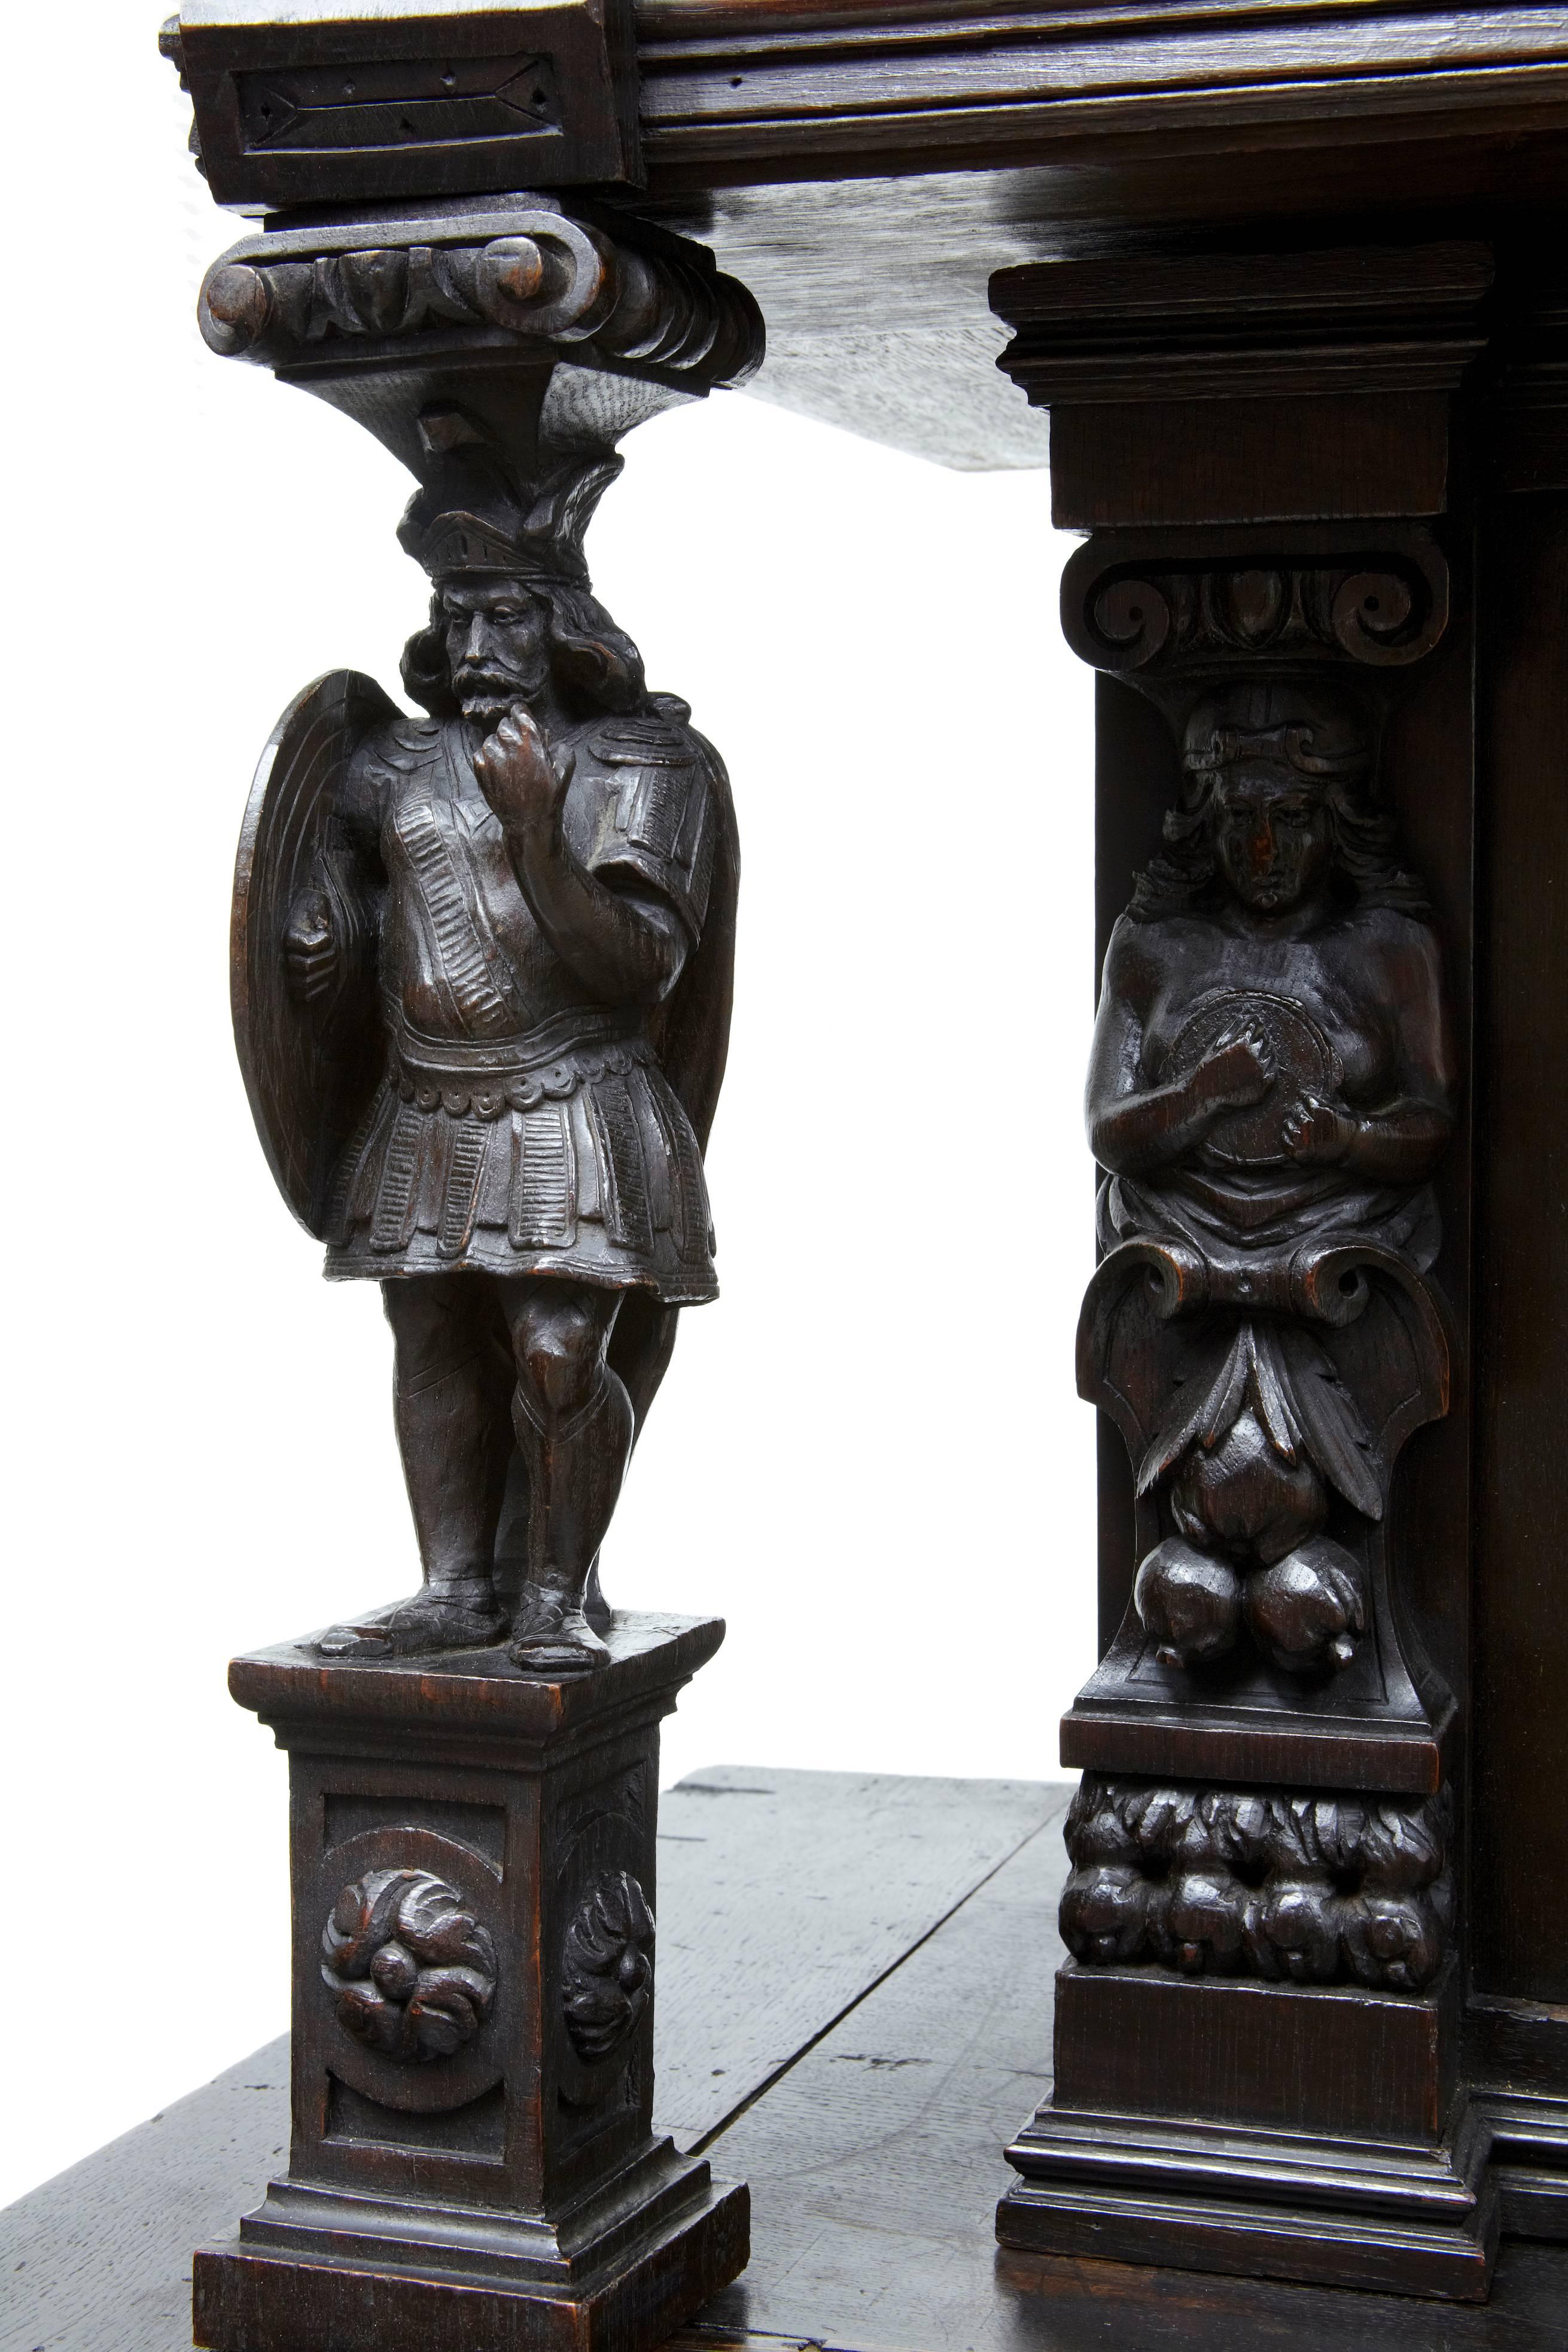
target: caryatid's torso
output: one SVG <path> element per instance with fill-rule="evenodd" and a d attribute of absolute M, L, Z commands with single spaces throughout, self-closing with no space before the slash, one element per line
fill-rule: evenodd
<path fill-rule="evenodd" d="M 667 1303 L 690 1303 L 715 1294 L 708 1213 L 696 1138 L 653 1051 L 646 1010 L 597 999 L 547 939 L 520 887 L 504 834 L 474 774 L 469 732 L 461 721 L 399 719 L 370 739 L 354 759 L 342 818 L 368 868 L 382 875 L 377 969 L 388 1043 L 387 1076 L 340 1169 L 332 1212 L 329 1274 L 379 1276 L 465 1267 L 508 1276 L 542 1273 L 651 1290 Z M 716 835 L 713 753 L 685 723 L 684 707 L 662 698 L 634 714 L 588 720 L 552 740 L 552 756 L 575 762 L 562 813 L 566 844 L 600 881 L 655 898 L 675 911 L 695 950 L 706 914 Z"/>
<path fill-rule="evenodd" d="M 1192 912 L 1118 921 L 1108 954 L 1091 1091 L 1115 1061 L 1130 1091 L 1158 1088 L 1186 1078 L 1239 1022 L 1266 1036 L 1275 1066 L 1274 1082 L 1259 1103 L 1227 1110 L 1165 1168 L 1113 1171 L 1103 1214 L 1107 1242 L 1172 1224 L 1211 1252 L 1266 1250 L 1328 1227 L 1377 1234 L 1429 1264 L 1437 1238 L 1435 1211 L 1422 1183 L 1374 1181 L 1350 1165 L 1305 1160 L 1291 1150 L 1286 1122 L 1305 1098 L 1315 1097 L 1355 1117 L 1370 1118 L 1397 1100 L 1445 1103 L 1449 1063 L 1437 945 L 1430 926 L 1412 914 L 1378 904 L 1354 908 L 1301 936 Z"/>

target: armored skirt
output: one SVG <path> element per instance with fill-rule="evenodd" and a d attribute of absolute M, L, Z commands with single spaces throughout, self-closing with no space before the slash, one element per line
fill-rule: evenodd
<path fill-rule="evenodd" d="M 387 1277 L 467 1269 L 502 1276 L 550 1276 L 619 1288 L 642 1287 L 669 1306 L 701 1303 L 716 1296 L 709 1212 L 700 1155 L 687 1114 L 660 1069 L 647 1037 L 634 1034 L 573 1045 L 524 1074 L 456 1066 L 469 1057 L 458 1049 L 440 1085 L 420 1083 L 397 1055 L 340 1166 L 329 1223 L 327 1274 L 331 1278 Z"/>

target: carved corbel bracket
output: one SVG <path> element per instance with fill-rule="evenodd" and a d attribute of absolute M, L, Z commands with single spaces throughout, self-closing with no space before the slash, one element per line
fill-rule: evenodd
<path fill-rule="evenodd" d="M 373 235 L 362 223 L 272 232 L 241 241 L 209 268 L 199 297 L 200 330 L 215 353 L 271 367 L 281 380 L 313 393 L 364 425 L 427 488 L 449 462 L 454 427 L 487 446 L 524 509 L 550 504 L 553 529 L 577 545 L 601 489 L 620 468 L 614 446 L 634 426 L 674 404 L 746 382 L 762 362 L 766 331 L 748 289 L 716 270 L 707 249 L 642 224 L 616 224 L 536 192 L 497 205 L 377 222 Z"/>
<path fill-rule="evenodd" d="M 387 365 L 440 352 L 451 360 L 510 352 L 538 360 L 564 346 L 580 363 L 623 371 L 695 394 L 743 382 L 761 362 L 763 328 L 756 304 L 742 285 L 717 273 L 706 248 L 644 230 L 635 241 L 543 196 L 482 212 L 379 225 L 373 239 L 364 225 L 252 237 L 224 255 L 208 272 L 200 296 L 199 320 L 205 341 L 219 356 L 242 356 L 287 373 Z"/>
<path fill-rule="evenodd" d="M 1405 670 L 1433 650 L 1446 631 L 1449 610 L 1449 568 L 1433 532 L 1420 526 L 1383 525 L 1311 531 L 1138 533 L 1108 530 L 1096 533 L 1068 561 L 1061 590 L 1062 626 L 1071 648 L 1091 666 L 1134 684 L 1162 704 L 1179 703 L 1185 683 L 1196 689 L 1256 667 L 1275 673 L 1344 669 L 1379 672 Z"/>

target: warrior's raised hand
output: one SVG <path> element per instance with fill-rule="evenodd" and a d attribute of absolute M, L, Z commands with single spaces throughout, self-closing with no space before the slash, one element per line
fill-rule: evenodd
<path fill-rule="evenodd" d="M 554 829 L 573 772 L 574 760 L 569 752 L 558 769 L 538 724 L 523 707 L 515 707 L 483 743 L 474 758 L 474 772 L 488 803 L 504 826 L 527 831 Z"/>

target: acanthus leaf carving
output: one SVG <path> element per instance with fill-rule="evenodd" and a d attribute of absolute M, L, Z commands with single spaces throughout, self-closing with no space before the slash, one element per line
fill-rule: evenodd
<path fill-rule="evenodd" d="M 640 1883 L 631 1873 L 601 1873 L 580 1901 L 567 1931 L 563 1958 L 563 2011 L 571 2045 L 585 2063 L 597 2063 L 613 2055 L 631 2039 L 646 2008 L 652 1992 L 654 1920 Z"/>

